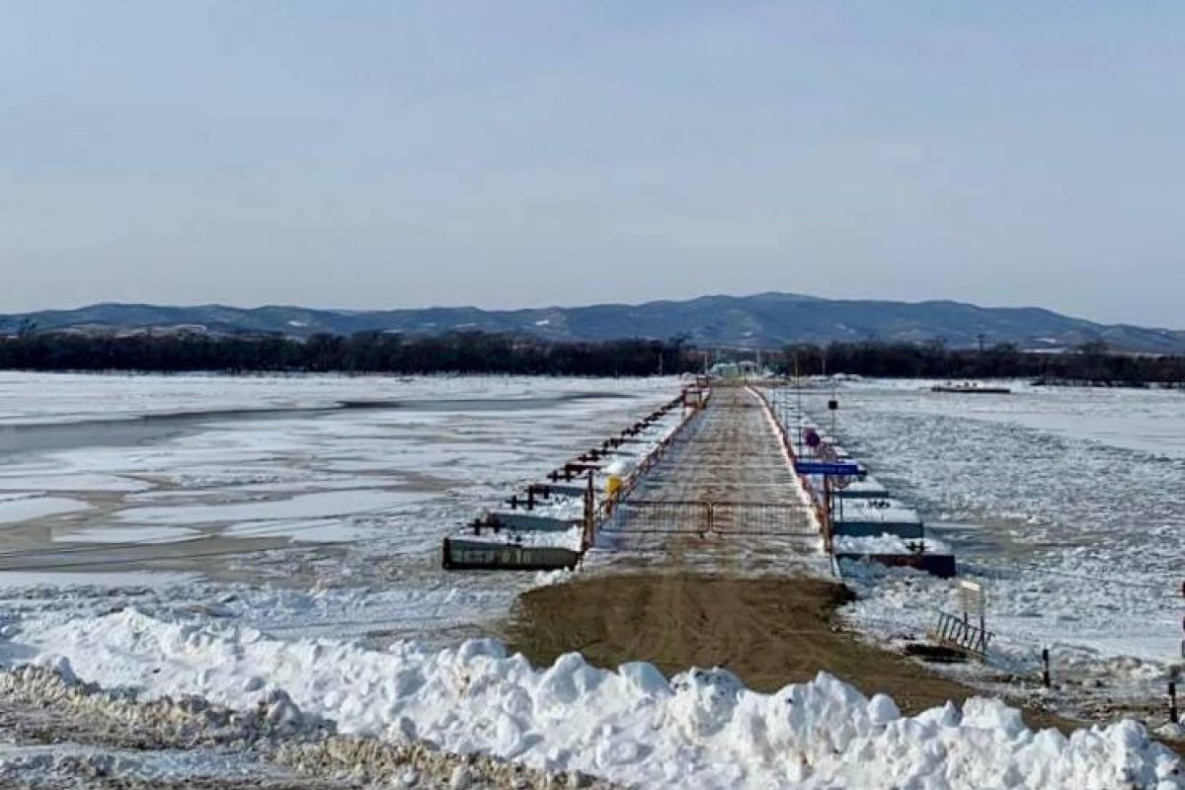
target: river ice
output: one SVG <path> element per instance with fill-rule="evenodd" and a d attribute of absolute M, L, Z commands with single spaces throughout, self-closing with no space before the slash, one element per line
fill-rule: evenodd
<path fill-rule="evenodd" d="M 982 581 L 987 591 L 987 626 L 996 633 L 997 663 L 1013 671 L 1038 678 L 1041 649 L 1051 648 L 1055 671 L 1070 707 L 1157 700 L 1160 719 L 1167 715 L 1166 683 L 1182 664 L 1185 554 L 1185 395 L 1172 391 L 1035 388 L 1016 382 L 1011 396 L 930 393 L 927 382 L 848 382 L 838 388 L 837 437 L 891 492 L 919 510 L 931 534 L 948 543 L 959 559 L 960 575 Z M 863 599 L 849 609 L 851 619 L 884 636 L 926 630 L 940 607 L 957 612 L 960 604 L 953 584 L 905 572 L 868 570 Z M 825 415 L 829 389 L 805 394 L 804 408 Z"/>

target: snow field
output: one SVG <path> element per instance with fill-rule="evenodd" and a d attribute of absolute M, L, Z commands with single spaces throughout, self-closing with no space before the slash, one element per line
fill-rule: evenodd
<path fill-rule="evenodd" d="M 1182 787 L 1178 759 L 1133 722 L 1079 731 L 1067 738 L 1053 731 L 1034 733 L 1023 727 L 1019 713 L 994 700 L 970 699 L 961 711 L 952 705 L 907 718 L 883 695 L 869 699 L 827 674 L 768 696 L 746 690 L 734 675 L 722 670 L 690 670 L 667 680 L 650 664 L 626 664 L 613 673 L 591 667 L 577 654 L 564 655 L 550 668 L 536 669 L 490 640 L 468 641 L 456 648 L 434 651 L 402 641 L 381 652 L 334 640 L 277 641 L 251 629 L 157 620 L 130 609 L 107 616 L 24 630 L 15 643 L 38 651 L 44 663 L 107 687 L 133 687 L 146 699 L 193 694 L 220 705 L 244 708 L 260 700 L 291 700 L 301 716 L 331 720 L 342 734 L 370 735 L 397 742 L 413 739 L 432 741 L 448 751 L 488 753 L 550 771 L 585 771 L 617 782 L 689 788 L 844 787 L 881 788 L 1110 788 L 1129 786 L 1166 790 Z"/>
<path fill-rule="evenodd" d="M 147 416 L 231 412 L 242 410 L 320 409 L 346 402 L 374 402 L 389 399 L 462 399 L 473 401 L 486 398 L 530 400 L 538 397 L 541 389 L 582 392 L 590 380 L 501 376 L 442 376 L 414 377 L 307 375 L 140 375 L 40 374 L 0 371 L 0 424 L 63 424 L 105 419 L 126 420 Z M 652 380 L 664 382 L 663 392 L 675 390 L 674 378 Z M 29 398 L 30 391 L 36 391 L 37 398 Z"/>

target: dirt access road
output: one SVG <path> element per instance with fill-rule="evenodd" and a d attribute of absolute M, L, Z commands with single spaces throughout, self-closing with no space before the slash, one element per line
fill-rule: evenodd
<path fill-rule="evenodd" d="M 742 578 L 673 570 L 666 572 L 634 572 L 610 578 L 587 575 L 576 582 L 535 589 L 521 597 L 501 638 L 515 651 L 522 652 L 537 666 L 551 664 L 561 654 L 578 650 L 592 664 L 612 670 L 629 661 L 649 661 L 669 676 L 693 667 L 724 667 L 740 677 L 750 689 L 771 693 L 789 684 L 811 681 L 822 670 L 860 689 L 867 697 L 879 692 L 890 695 L 905 714 L 912 714 L 953 701 L 959 703 L 978 692 L 927 670 L 924 666 L 897 653 L 877 649 L 840 628 L 835 611 L 852 597 L 847 588 L 833 581 L 805 578 Z M 1029 727 L 1055 727 L 1067 733 L 1079 725 L 1016 701 Z"/>
<path fill-rule="evenodd" d="M 933 674 L 909 659 L 871 647 L 839 629 L 834 611 L 852 596 L 843 585 L 818 578 L 738 578 L 673 570 L 665 573 L 631 573 L 609 579 L 589 576 L 572 583 L 535 589 L 522 596 L 505 635 L 511 647 L 544 666 L 565 652 L 580 651 L 590 662 L 610 669 L 633 659 L 653 663 L 668 675 L 694 667 L 722 666 L 741 677 L 750 688 L 771 693 L 790 683 L 811 681 L 822 670 L 860 688 L 866 694 L 889 693 L 904 711 L 917 712 L 952 700 L 959 703 L 973 692 L 963 686 Z"/>

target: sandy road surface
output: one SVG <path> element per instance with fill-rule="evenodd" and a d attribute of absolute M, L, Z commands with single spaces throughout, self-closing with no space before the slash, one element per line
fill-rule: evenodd
<path fill-rule="evenodd" d="M 694 667 L 722 666 L 740 677 L 752 689 L 771 693 L 790 683 L 810 681 L 822 670 L 858 687 L 864 694 L 887 693 L 909 714 L 954 701 L 959 703 L 976 692 L 931 672 L 905 657 L 878 649 L 841 630 L 834 611 L 852 596 L 845 586 L 828 580 L 803 578 L 741 578 L 672 570 L 666 572 L 625 574 L 611 578 L 588 576 L 572 583 L 536 589 L 521 597 L 504 636 L 512 649 L 523 652 L 534 663 L 548 664 L 567 651 L 579 650 L 592 663 L 609 669 L 638 659 L 655 664 L 668 675 Z M 1030 709 L 1025 716 L 1030 726 L 1056 726 L 1069 730 L 1072 725 L 1042 712 Z"/>

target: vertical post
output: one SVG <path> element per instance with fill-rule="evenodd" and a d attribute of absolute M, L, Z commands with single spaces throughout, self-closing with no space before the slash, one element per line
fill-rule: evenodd
<path fill-rule="evenodd" d="M 594 472 L 589 469 L 588 476 L 588 485 L 585 493 L 584 512 L 584 534 L 582 542 L 584 551 L 591 547 L 594 539 L 595 517 Z"/>
<path fill-rule="evenodd" d="M 1050 653 L 1048 647 L 1044 647 L 1042 650 L 1042 658 L 1043 666 L 1042 683 L 1045 688 L 1051 688 L 1050 657 Z"/>
<path fill-rule="evenodd" d="M 803 423 L 804 419 L 802 409 L 802 386 L 799 369 L 797 353 L 795 353 L 794 360 L 794 369 L 796 392 L 796 405 L 798 420 L 797 443 L 798 449 L 795 457 L 801 457 L 803 453 L 802 444 Z"/>
<path fill-rule="evenodd" d="M 1169 715 L 1171 724 L 1179 724 L 1179 715 L 1177 701 L 1177 693 L 1175 681 L 1170 681 L 1168 686 L 1170 701 L 1170 710 Z"/>
<path fill-rule="evenodd" d="M 981 594 L 980 605 L 979 609 L 980 615 L 980 626 L 982 637 L 985 641 L 985 653 L 986 651 L 986 640 L 987 636 L 986 625 L 986 585 L 984 590 Z"/>
<path fill-rule="evenodd" d="M 836 434 L 837 426 L 838 400 L 837 390 L 833 388 L 832 398 L 829 402 L 830 420 L 830 431 L 831 439 L 833 443 L 837 442 Z"/>
<path fill-rule="evenodd" d="M 833 554 L 833 522 L 832 517 L 831 494 L 830 477 L 826 475 L 823 476 L 824 500 L 823 506 L 824 514 L 824 533 L 825 549 L 829 554 Z"/>

